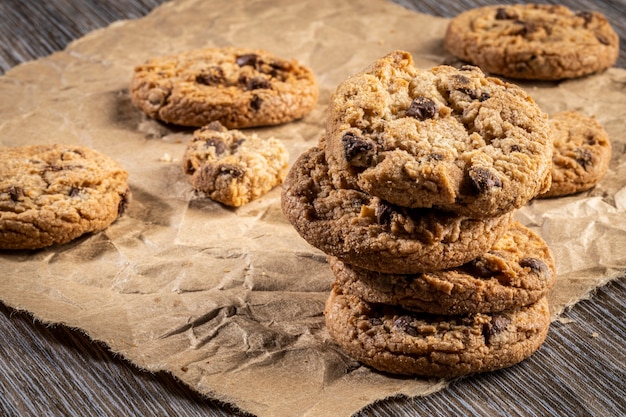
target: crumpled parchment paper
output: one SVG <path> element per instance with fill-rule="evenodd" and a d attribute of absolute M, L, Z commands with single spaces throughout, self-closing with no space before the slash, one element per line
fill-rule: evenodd
<path fill-rule="evenodd" d="M 412 12 L 382 0 L 364 2 L 327 0 L 296 2 L 288 0 L 183 0 L 165 4 L 141 20 L 118 22 L 72 43 L 65 51 L 14 68 L 0 79 L 0 144 L 4 146 L 57 142 L 83 144 L 110 155 L 129 171 L 134 197 L 127 214 L 105 231 L 62 246 L 36 251 L 0 252 L 0 300 L 12 308 L 29 311 L 40 320 L 78 328 L 143 369 L 169 372 L 197 391 L 260 416 L 346 416 L 379 399 L 395 395 L 418 396 L 445 389 L 446 381 L 391 377 L 371 371 L 348 358 L 327 338 L 322 312 L 332 278 L 323 254 L 304 242 L 280 213 L 280 189 L 239 209 L 227 208 L 195 194 L 179 164 L 191 130 L 166 126 L 148 119 L 130 104 L 128 87 L 133 67 L 152 57 L 200 47 L 231 45 L 262 48 L 286 58 L 295 58 L 314 69 L 321 87 L 318 107 L 304 119 L 280 126 L 255 130 L 259 135 L 284 140 L 294 161 L 302 151 L 316 144 L 322 132 L 329 95 L 342 80 L 395 48 L 411 51 L 418 66 L 428 68 L 450 59 L 442 47 L 447 20 Z M 517 218 L 540 234 L 554 251 L 559 278 L 550 298 L 554 318 L 566 307 L 626 270 L 626 105 L 626 71 L 614 68 L 600 74 L 562 83 L 522 83 L 547 113 L 570 109 L 596 116 L 612 137 L 614 155 L 608 172 L 599 186 L 581 195 L 533 202 L 518 211 Z"/>

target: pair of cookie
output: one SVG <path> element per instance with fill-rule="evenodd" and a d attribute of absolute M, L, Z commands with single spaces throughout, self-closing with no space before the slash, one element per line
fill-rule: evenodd
<path fill-rule="evenodd" d="M 183 168 L 195 189 L 212 199 L 228 206 L 239 207 L 260 197 L 282 182 L 286 173 L 289 155 L 284 145 L 276 138 L 262 139 L 256 134 L 247 134 L 238 129 L 251 127 L 275 125 L 292 121 L 309 113 L 317 105 L 318 87 L 312 71 L 294 60 L 286 60 L 263 50 L 233 47 L 218 47 L 193 50 L 175 55 L 154 58 L 135 68 L 131 82 L 130 95 L 133 103 L 149 116 L 163 122 L 186 126 L 198 127 L 186 148 L 183 158 Z"/>
<path fill-rule="evenodd" d="M 510 366 L 531 354 L 542 344 L 550 324 L 545 295 L 554 282 L 554 262 L 546 245 L 539 237 L 512 220 L 513 211 L 549 188 L 552 148 L 547 117 L 521 88 L 486 76 L 477 67 L 417 69 L 409 53 L 395 50 L 340 84 L 331 99 L 325 133 L 318 146 L 303 153 L 288 173 L 283 187 L 282 210 L 303 239 L 327 254 L 336 280 L 326 306 L 326 322 L 330 335 L 349 355 L 374 368 L 388 372 L 423 376 L 452 377 Z"/>

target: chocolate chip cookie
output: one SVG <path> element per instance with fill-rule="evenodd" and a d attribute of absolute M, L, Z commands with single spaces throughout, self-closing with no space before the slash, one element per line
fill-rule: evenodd
<path fill-rule="evenodd" d="M 326 326 L 330 335 L 348 355 L 368 366 L 389 373 L 417 376 L 449 378 L 499 369 L 517 364 L 539 349 L 544 341 L 549 328 L 550 318 L 548 303 L 545 297 L 527 307 L 490 314 L 480 313 L 457 316 L 439 316 L 413 312 L 394 306 L 367 302 L 353 295 L 343 294 L 335 287 L 327 300 L 325 311 Z"/>
<path fill-rule="evenodd" d="M 287 172 L 289 156 L 288 151 L 281 141 L 275 138 L 263 139 L 256 134 L 246 134 L 236 129 L 228 130 L 218 122 L 213 122 L 195 131 L 186 148 L 183 158 L 183 168 L 195 189 L 204 193 L 211 199 L 232 207 L 239 207 L 264 195 L 283 181 Z"/>
<path fill-rule="evenodd" d="M 440 66 L 427 70 L 416 69 L 409 52 L 394 51 L 340 84 L 332 97 L 329 107 L 325 150 L 330 173 L 337 188 L 359 189 L 399 206 L 434 208 L 476 218 L 499 216 L 518 208 L 549 187 L 552 147 L 547 116 L 523 89 L 494 78 L 485 77 L 479 68 L 467 65 L 459 69 L 448 66 Z"/>
<path fill-rule="evenodd" d="M 97 232 L 106 228 L 123 213 L 129 201 L 131 193 L 126 181 L 128 174 L 107 156 L 82 146 L 54 144 L 44 145 L 0 148 L 0 249 L 35 249 L 69 242 L 83 234 Z"/>
<path fill-rule="evenodd" d="M 469 10 L 457 16 L 450 21 L 445 37 L 445 47 L 455 56 L 480 67 L 487 72 L 514 78 L 537 80 L 555 80 L 577 77 L 594 73 L 612 66 L 617 60 L 619 53 L 619 38 L 605 17 L 598 12 L 588 11 L 575 12 L 562 5 L 519 4 L 515 5 L 494 5 Z"/>
<path fill-rule="evenodd" d="M 130 95 L 133 103 L 150 117 L 169 123 L 187 126 L 200 127 L 216 120 L 228 128 L 238 128 L 281 124 L 300 118 L 309 113 L 316 106 L 318 95 L 318 85 L 313 73 L 310 69 L 294 60 L 288 60 L 275 56 L 264 50 L 232 47 L 198 49 L 171 56 L 156 57 L 135 68 L 130 87 Z"/>
<path fill-rule="evenodd" d="M 431 209 L 414 209 L 397 206 L 359 190 L 335 188 L 329 176 L 323 150 L 315 147 L 303 153 L 291 168 L 283 185 L 281 204 L 283 213 L 302 237 L 313 246 L 348 263 L 363 268 L 386 273 L 415 273 L 459 266 L 487 251 L 505 233 L 511 221 L 510 213 L 501 216 L 478 220 L 463 216 Z"/>
<path fill-rule="evenodd" d="M 553 164 L 551 173 L 552 181 L 550 189 L 538 197 L 555 197 L 568 195 L 587 190 L 596 185 L 606 173 L 611 158 L 612 148 L 608 134 L 599 122 L 593 117 L 588 117 L 576 111 L 564 111 L 551 116 L 550 123 L 552 129 L 554 142 L 554 151 L 552 159 Z"/>
<path fill-rule="evenodd" d="M 536 234 L 518 222 L 513 222 L 509 230 L 488 251 L 462 266 L 450 269 L 410 275 L 384 274 L 364 269 L 346 264 L 334 257 L 329 257 L 329 263 L 336 279 L 334 285 L 339 287 L 343 293 L 353 294 L 369 302 L 399 305 L 406 309 L 442 315 L 455 315 L 473 313 L 491 313 L 517 308 L 531 304 L 546 296 L 554 284 L 556 275 L 554 260 L 546 243 Z"/>

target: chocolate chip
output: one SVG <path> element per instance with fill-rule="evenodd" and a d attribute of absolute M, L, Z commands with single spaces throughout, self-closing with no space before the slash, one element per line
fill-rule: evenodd
<path fill-rule="evenodd" d="M 351 132 L 347 132 L 342 137 L 342 142 L 344 149 L 345 160 L 351 165 L 357 167 L 368 167 L 372 165 L 374 160 L 375 145 L 372 141 L 362 138 Z"/>
<path fill-rule="evenodd" d="M 379 318 L 370 318 L 369 320 L 371 325 L 374 326 L 378 326 L 383 324 L 383 321 Z"/>
<path fill-rule="evenodd" d="M 396 212 L 394 206 L 387 202 L 380 200 L 378 204 L 375 209 L 375 214 L 378 224 L 383 225 L 387 225 L 391 223 L 393 214 Z"/>
<path fill-rule="evenodd" d="M 535 23 L 520 20 L 516 20 L 515 23 L 521 25 L 522 27 L 515 32 L 516 35 L 525 36 L 526 36 L 538 30 L 538 29 Z"/>
<path fill-rule="evenodd" d="M 267 89 L 271 89 L 271 82 L 266 78 L 262 76 L 256 76 L 246 80 L 245 85 L 246 90 Z"/>
<path fill-rule="evenodd" d="M 514 144 L 509 148 L 509 152 L 520 152 L 521 150 L 520 146 L 515 144 Z"/>
<path fill-rule="evenodd" d="M 72 187 L 69 192 L 69 196 L 71 197 L 75 197 L 79 195 L 81 193 L 81 189 L 77 187 Z"/>
<path fill-rule="evenodd" d="M 209 68 L 205 70 L 200 74 L 196 75 L 195 80 L 197 83 L 209 86 L 218 85 L 224 83 L 225 79 L 224 73 L 221 67 L 214 66 Z"/>
<path fill-rule="evenodd" d="M 585 140 L 587 144 L 592 145 L 592 146 L 597 144 L 598 142 L 597 138 L 596 137 L 593 133 L 590 133 L 586 135 Z"/>
<path fill-rule="evenodd" d="M 479 167 L 471 167 L 468 172 L 470 183 L 476 193 L 479 194 L 485 193 L 497 187 L 502 187 L 502 183 L 499 177 L 497 176 L 487 168 Z"/>
<path fill-rule="evenodd" d="M 596 35 L 597 40 L 602 44 L 605 45 L 610 45 L 610 41 L 608 39 L 601 35 Z"/>
<path fill-rule="evenodd" d="M 586 11 L 578 11 L 574 14 L 578 17 L 581 17 L 584 21 L 584 27 L 586 28 L 593 19 L 594 16 L 592 12 Z"/>
<path fill-rule="evenodd" d="M 578 148 L 574 150 L 575 154 L 575 158 L 576 162 L 581 165 L 586 171 L 588 167 L 593 165 L 593 153 L 589 149 L 585 148 Z"/>
<path fill-rule="evenodd" d="M 247 54 L 241 55 L 236 58 L 236 62 L 240 67 L 247 66 L 251 66 L 256 67 L 260 57 L 256 54 L 252 53 L 253 54 Z"/>
<path fill-rule="evenodd" d="M 432 100 L 426 97 L 416 97 L 411 103 L 409 107 L 406 112 L 406 116 L 413 117 L 419 120 L 424 120 L 429 119 L 434 117 L 438 110 L 436 103 Z"/>
<path fill-rule="evenodd" d="M 479 257 L 467 263 L 465 267 L 467 269 L 473 274 L 481 278 L 489 278 L 493 277 L 495 273 L 500 272 L 493 269 L 487 260 L 481 257 Z"/>
<path fill-rule="evenodd" d="M 541 260 L 536 258 L 528 257 L 520 260 L 519 263 L 521 267 L 528 268 L 540 274 L 544 274 L 548 272 L 548 266 Z"/>
<path fill-rule="evenodd" d="M 225 175 L 229 176 L 233 178 L 240 178 L 244 176 L 245 172 L 241 167 L 235 165 L 229 164 L 225 164 L 221 166 L 220 166 L 218 170 L 217 175 Z"/>
<path fill-rule="evenodd" d="M 418 336 L 418 332 L 416 328 L 412 326 L 411 325 L 410 321 L 410 317 L 406 316 L 402 316 L 395 320 L 393 326 L 403 331 L 407 334 L 411 336 Z"/>
<path fill-rule="evenodd" d="M 503 7 L 499 7 L 496 11 L 495 18 L 497 20 L 502 20 L 515 19 L 518 17 L 516 13 L 507 11 L 507 9 Z"/>
<path fill-rule="evenodd" d="M 11 186 L 7 191 L 9 195 L 9 197 L 13 202 L 17 202 L 22 199 L 25 195 L 24 191 L 21 187 L 15 186 Z"/>
<path fill-rule="evenodd" d="M 250 102 L 250 106 L 253 110 L 257 111 L 260 109 L 263 102 L 263 99 L 259 96 L 255 94 L 254 94 Z"/>
<path fill-rule="evenodd" d="M 483 102 L 487 100 L 491 97 L 489 92 L 482 92 L 477 98 L 479 102 Z"/>
<path fill-rule="evenodd" d="M 218 121 L 213 121 L 208 124 L 204 126 L 199 130 L 203 131 L 210 131 L 225 132 L 227 129 Z"/>
<path fill-rule="evenodd" d="M 226 151 L 226 145 L 222 140 L 214 138 L 211 138 L 205 142 L 205 146 L 208 148 L 210 147 L 214 147 L 216 155 L 220 155 Z"/>
<path fill-rule="evenodd" d="M 130 189 L 128 189 L 124 192 L 125 193 L 120 195 L 121 198 L 119 203 L 118 204 L 118 216 L 119 216 L 123 215 L 126 211 L 130 202 L 131 194 L 131 193 Z"/>
<path fill-rule="evenodd" d="M 486 344 L 489 344 L 491 337 L 505 330 L 511 322 L 509 318 L 502 316 L 498 315 L 494 315 L 491 320 L 491 322 L 485 323 L 482 326 L 482 333 Z"/>

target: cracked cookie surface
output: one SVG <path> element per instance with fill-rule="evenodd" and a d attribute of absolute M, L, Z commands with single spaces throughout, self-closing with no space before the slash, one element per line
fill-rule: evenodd
<path fill-rule="evenodd" d="M 301 236 L 311 245 L 350 264 L 385 273 L 413 273 L 448 268 L 461 265 L 487 251 L 507 229 L 511 220 L 511 214 L 483 219 L 476 219 L 431 209 L 412 209 L 396 206 L 358 190 L 335 188 L 329 176 L 323 150 L 315 147 L 303 153 L 290 169 L 284 182 L 281 199 L 282 211 Z"/>
<path fill-rule="evenodd" d="M 455 315 L 481 312 L 490 313 L 517 308 L 531 304 L 546 296 L 554 284 L 556 275 L 554 259 L 546 243 L 536 234 L 515 220 L 509 229 L 489 250 L 461 267 L 418 274 L 403 275 L 395 274 L 384 274 L 348 265 L 333 257 L 329 257 L 329 263 L 335 277 L 335 285 L 344 293 L 353 294 L 369 302 L 398 305 L 410 310 L 445 315 Z"/>
<path fill-rule="evenodd" d="M 554 149 L 551 174 L 552 182 L 549 190 L 537 197 L 556 197 L 568 195 L 588 190 L 596 185 L 606 173 L 611 158 L 612 148 L 608 134 L 599 122 L 593 117 L 589 117 L 575 111 L 564 111 L 552 115 L 550 119 L 554 142 Z"/>
<path fill-rule="evenodd" d="M 588 11 L 575 12 L 562 5 L 519 4 L 517 5 L 496 5 L 473 9 L 460 14 L 450 21 L 445 37 L 445 47 L 455 56 L 480 67 L 485 71 L 513 78 L 541 80 L 555 80 L 578 77 L 600 71 L 613 65 L 619 56 L 619 38 L 605 17 L 598 12 Z"/>
<path fill-rule="evenodd" d="M 360 189 L 399 206 L 437 208 L 476 218 L 499 216 L 520 207 L 549 187 L 552 146 L 547 117 L 528 94 L 519 87 L 494 78 L 485 77 L 479 68 L 471 66 L 459 68 L 441 66 L 426 70 L 417 69 L 409 52 L 394 51 L 340 84 L 333 96 L 329 107 L 325 150 L 330 172 L 337 187 Z"/>
<path fill-rule="evenodd" d="M 263 139 L 253 133 L 249 134 L 235 129 L 227 129 L 218 122 L 213 122 L 195 131 L 186 148 L 183 158 L 183 170 L 188 175 L 193 186 L 197 190 L 203 192 L 210 198 L 232 207 L 239 207 L 264 195 L 283 181 L 287 172 L 289 156 L 288 151 L 281 141 L 275 138 Z"/>
<path fill-rule="evenodd" d="M 315 107 L 319 93 L 316 79 L 310 69 L 294 60 L 288 60 L 275 56 L 264 50 L 232 47 L 198 49 L 175 55 L 153 58 L 135 68 L 131 81 L 130 94 L 132 102 L 150 117 L 169 123 L 186 126 L 201 127 L 217 120 L 227 128 L 238 128 L 281 124 L 303 117 Z"/>
<path fill-rule="evenodd" d="M 84 234 L 103 230 L 116 220 L 124 211 L 130 200 L 131 193 L 126 181 L 128 174 L 106 155 L 81 146 L 54 144 L 5 148 L 0 148 L 0 249 L 35 249 L 68 242 Z"/>
<path fill-rule="evenodd" d="M 326 326 L 332 338 L 349 356 L 377 370 L 391 373 L 416 376 L 450 378 L 476 373 L 490 371 L 514 365 L 524 360 L 540 348 L 549 330 L 550 316 L 547 299 L 543 298 L 528 307 L 491 314 L 480 313 L 457 316 L 439 316 L 411 312 L 392 305 L 369 303 L 353 295 L 342 294 L 336 287 L 331 292 L 326 304 L 325 313 Z"/>

